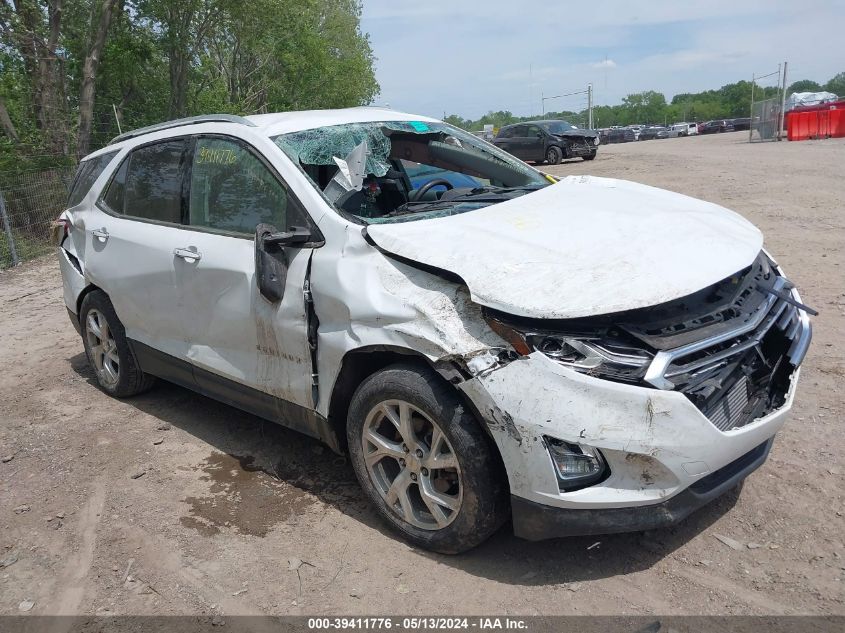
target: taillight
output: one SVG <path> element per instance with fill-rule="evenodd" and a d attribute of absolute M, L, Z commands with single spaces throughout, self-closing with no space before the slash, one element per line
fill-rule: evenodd
<path fill-rule="evenodd" d="M 72 225 L 69 219 L 60 216 L 58 219 L 52 222 L 50 226 L 51 232 L 51 240 L 55 245 L 60 246 L 72 230 Z"/>

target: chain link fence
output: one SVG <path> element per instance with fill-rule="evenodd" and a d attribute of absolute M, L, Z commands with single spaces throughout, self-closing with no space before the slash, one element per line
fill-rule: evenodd
<path fill-rule="evenodd" d="M 750 126 L 750 140 L 753 142 L 778 140 L 780 122 L 781 100 L 781 96 L 759 101 L 752 102 L 752 114 Z"/>
<path fill-rule="evenodd" d="M 76 168 L 69 166 L 42 170 L 34 170 L 11 172 L 0 172 L 0 227 L 0 270 L 49 252 L 52 247 L 50 240 L 50 223 L 57 218 L 66 205 L 69 188 Z"/>

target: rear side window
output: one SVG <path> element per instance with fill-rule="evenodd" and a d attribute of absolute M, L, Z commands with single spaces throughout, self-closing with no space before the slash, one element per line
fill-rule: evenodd
<path fill-rule="evenodd" d="M 124 161 L 113 177 L 103 201 L 113 212 L 136 218 L 176 223 L 181 223 L 182 193 L 182 173 L 187 144 L 185 139 L 177 139 L 140 147 L 133 151 Z"/>
<path fill-rule="evenodd" d="M 89 191 L 91 187 L 117 153 L 117 150 L 81 162 L 78 167 L 70 188 L 69 196 L 67 204 L 68 208 L 78 205 Z"/>
<path fill-rule="evenodd" d="M 275 175 L 255 154 L 242 144 L 231 139 L 201 137 L 196 140 L 191 171 L 191 180 L 189 214 L 189 225 L 248 235 L 253 235 L 258 224 L 269 223 L 282 230 L 287 229 L 290 224 L 302 223 L 300 218 L 288 219 L 288 195 L 284 186 Z"/>
<path fill-rule="evenodd" d="M 129 158 L 127 157 L 121 164 L 119 168 L 113 177 L 103 198 L 103 202 L 108 206 L 110 210 L 116 213 L 123 214 L 124 212 L 125 191 L 126 175 L 128 170 Z"/>

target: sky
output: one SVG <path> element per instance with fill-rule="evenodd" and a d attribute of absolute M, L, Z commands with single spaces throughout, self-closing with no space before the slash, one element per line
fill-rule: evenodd
<path fill-rule="evenodd" d="M 845 0 L 599 0 L 571 2 L 552 0 L 363 0 L 362 30 L 370 35 L 381 93 L 374 103 L 409 112 L 442 118 L 446 113 L 474 119 L 491 110 L 509 110 L 522 117 L 541 113 L 542 98 L 582 91 L 592 82 L 595 105 L 616 104 L 627 94 L 649 90 L 663 92 L 669 100 L 676 93 L 696 92 L 778 71 L 778 63 L 788 61 L 787 84 L 799 79 L 811 79 L 823 83 L 845 68 Z M 585 93 L 545 101 L 545 111 L 579 110 L 587 106 Z M 774 86 L 778 77 L 773 76 L 760 82 Z"/>

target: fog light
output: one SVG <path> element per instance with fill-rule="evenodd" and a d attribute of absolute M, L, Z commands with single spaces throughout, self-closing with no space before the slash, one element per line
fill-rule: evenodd
<path fill-rule="evenodd" d="M 591 447 L 568 443 L 548 436 L 544 436 L 552 461 L 554 465 L 561 489 L 565 491 L 570 491 L 588 486 L 604 478 L 607 472 L 607 466 L 600 452 L 596 449 Z"/>

